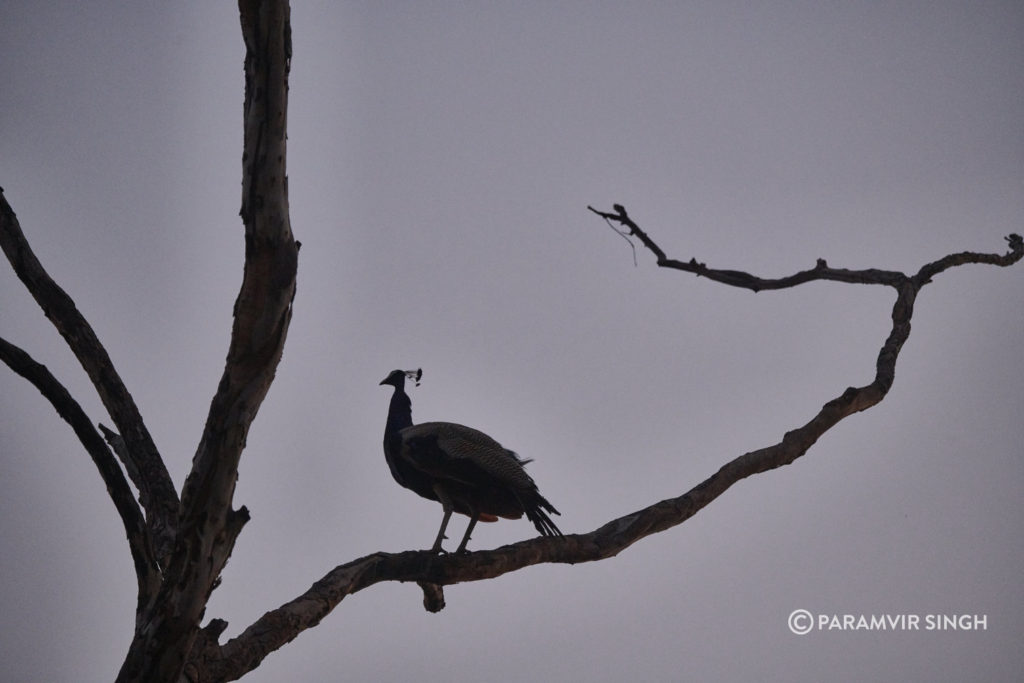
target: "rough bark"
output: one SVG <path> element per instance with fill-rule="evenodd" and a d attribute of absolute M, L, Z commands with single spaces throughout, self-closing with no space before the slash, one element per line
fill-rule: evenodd
<path fill-rule="evenodd" d="M 233 509 L 232 501 L 240 457 L 251 424 L 271 384 L 283 350 L 295 292 L 298 245 L 292 235 L 288 211 L 286 164 L 287 101 L 291 46 L 288 2 L 281 0 L 242 0 L 239 4 L 241 28 L 246 47 L 242 200 L 240 213 L 245 227 L 245 261 L 243 281 L 234 309 L 234 321 L 225 369 L 217 390 L 180 500 L 133 400 L 101 343 L 70 297 L 48 275 L 32 251 L 10 206 L 0 190 L 0 245 L 17 274 L 81 362 L 118 431 L 99 426 L 102 437 L 73 398 L 50 372 L 13 344 L 0 339 L 0 359 L 36 386 L 74 430 L 98 467 L 124 525 L 138 576 L 138 597 L 135 632 L 118 681 L 178 681 L 183 675 L 207 602 L 249 513 L 243 508 Z M 222 621 L 214 620 L 202 632 L 200 651 L 223 630 Z M 146 519 L 131 493 L 128 478 L 137 489 Z M 209 678 L 193 666 L 188 674 L 196 680 Z"/>
<path fill-rule="evenodd" d="M 125 681 L 176 681 L 184 670 L 208 600 L 233 549 L 236 538 L 249 517 L 246 509 L 231 507 L 239 461 L 251 425 L 275 375 L 286 338 L 295 292 L 298 248 L 291 231 L 288 208 L 286 168 L 287 93 L 291 51 L 288 2 L 242 0 L 239 4 L 242 33 L 246 47 L 243 157 L 243 194 L 240 214 L 245 227 L 245 260 L 243 282 L 234 307 L 234 320 L 225 369 L 209 411 L 204 431 L 182 492 L 181 513 L 173 555 L 157 598 L 137 630 L 119 679 Z M 186 675 L 199 681 L 209 678 L 193 667 Z"/>

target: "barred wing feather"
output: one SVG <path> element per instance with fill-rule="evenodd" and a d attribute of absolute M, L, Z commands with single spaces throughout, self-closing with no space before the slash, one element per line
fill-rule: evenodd
<path fill-rule="evenodd" d="M 463 425 L 445 422 L 425 422 L 401 430 L 402 442 L 411 447 L 403 449 L 403 453 L 416 467 L 433 474 L 460 480 L 459 471 L 469 475 L 466 466 L 475 467 L 504 484 L 520 489 L 534 489 L 535 483 L 522 466 L 530 461 L 523 459 L 483 432 Z M 437 457 L 424 457 L 424 448 L 416 448 L 416 444 L 433 443 L 448 459 L 444 462 L 438 461 Z"/>

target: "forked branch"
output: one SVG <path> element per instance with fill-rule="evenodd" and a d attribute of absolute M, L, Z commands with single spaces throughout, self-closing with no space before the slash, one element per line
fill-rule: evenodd
<path fill-rule="evenodd" d="M 638 226 L 622 205 L 614 204 L 612 212 L 600 211 L 589 205 L 589 210 L 609 222 L 621 225 L 624 229 L 620 234 L 635 237 L 656 257 L 658 266 L 693 273 L 721 283 L 754 291 L 788 288 L 816 280 L 827 280 L 858 284 L 876 284 L 892 286 L 897 288 L 909 277 L 902 272 L 874 269 L 853 270 L 830 267 L 824 259 L 818 259 L 814 267 L 783 278 L 761 278 L 742 271 L 712 269 L 693 258 L 686 262 L 668 257 L 649 235 Z M 931 277 L 953 266 L 974 263 L 1008 266 L 1020 259 L 1022 252 L 1021 236 L 1012 234 L 1004 239 L 1010 244 L 1007 254 L 983 254 L 972 252 L 963 252 L 950 255 L 922 267 L 914 277 L 916 289 L 928 282 Z"/>
<path fill-rule="evenodd" d="M 377 553 L 338 566 L 295 599 L 265 614 L 238 636 L 221 646 L 206 647 L 202 666 L 219 680 L 235 680 L 260 664 L 264 657 L 318 623 L 347 596 L 383 581 L 417 582 L 423 587 L 428 610 L 444 606 L 439 586 L 493 578 L 521 568 L 542 563 L 579 563 L 604 559 L 615 555 L 645 537 L 683 523 L 744 478 L 792 463 L 806 452 L 824 433 L 847 416 L 868 409 L 883 399 L 893 383 L 897 358 L 910 333 L 913 309 L 918 291 L 935 275 L 955 265 L 978 263 L 1009 266 L 1024 257 L 1024 245 L 1017 234 L 1007 237 L 1010 249 L 1006 254 L 959 253 L 923 266 L 913 277 L 895 271 L 833 269 L 821 259 L 813 269 L 779 279 L 760 278 L 741 271 L 710 269 L 693 261 L 685 263 L 668 258 L 656 243 L 631 220 L 623 207 L 616 205 L 614 212 L 593 211 L 605 219 L 618 222 L 657 256 L 659 265 L 695 273 L 722 283 L 754 290 L 784 288 L 819 279 L 862 284 L 881 284 L 893 287 L 897 295 L 892 310 L 892 326 L 878 353 L 874 378 L 863 387 L 850 387 L 826 404 L 804 425 L 784 434 L 778 443 L 740 455 L 685 493 L 615 519 L 588 533 L 528 540 L 487 551 L 438 556 L 428 551 Z"/>
<path fill-rule="evenodd" d="M 235 303 L 233 325 L 224 371 L 210 406 L 204 430 L 182 492 L 180 526 L 173 555 L 153 611 L 137 632 L 118 679 L 126 681 L 172 681 L 216 641 L 218 620 L 200 632 L 199 623 L 238 536 L 249 517 L 245 507 L 233 508 L 233 497 L 240 459 L 251 425 L 274 378 L 283 350 L 291 317 L 296 284 L 298 246 L 291 231 L 286 174 L 287 105 L 291 47 L 290 10 L 286 0 L 240 0 L 239 4 L 241 29 L 246 48 L 241 218 L 245 229 L 245 259 L 243 281 Z M 211 681 L 205 672 L 192 666 L 185 675 Z"/>
<path fill-rule="evenodd" d="M 30 247 L 13 210 L 0 189 L 0 245 L 18 276 L 66 342 L 86 372 L 125 443 L 126 451 L 139 475 L 138 487 L 156 557 L 163 565 L 170 555 L 179 511 L 177 494 L 167 470 L 146 427 L 135 403 L 116 370 L 104 347 L 69 295 L 50 277 Z"/>

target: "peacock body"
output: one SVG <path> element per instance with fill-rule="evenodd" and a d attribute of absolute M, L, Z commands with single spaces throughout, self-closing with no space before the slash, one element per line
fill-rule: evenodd
<path fill-rule="evenodd" d="M 452 511 L 468 516 L 471 520 L 456 552 L 463 552 L 477 521 L 493 522 L 500 518 L 518 519 L 525 515 L 542 536 L 562 536 L 548 514 L 560 514 L 542 495 L 524 467 L 529 462 L 479 430 L 449 422 L 431 422 L 412 424 L 411 401 L 405 390 L 406 379 L 418 380 L 423 372 L 394 370 L 380 384 L 394 387 L 385 428 L 384 453 L 393 477 L 399 484 L 425 498 L 441 502 L 444 512 L 442 523 L 432 548 L 436 552 L 442 551 L 442 542 Z"/>

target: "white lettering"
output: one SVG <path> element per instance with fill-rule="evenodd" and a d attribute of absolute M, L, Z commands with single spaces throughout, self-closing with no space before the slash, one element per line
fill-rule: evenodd
<path fill-rule="evenodd" d="M 934 631 L 951 631 L 987 630 L 987 615 L 965 614 L 928 614 L 924 615 L 912 614 L 817 614 L 817 629 L 831 631 L 912 631 L 921 630 L 923 621 L 923 630 Z"/>

